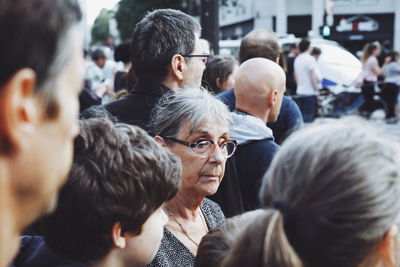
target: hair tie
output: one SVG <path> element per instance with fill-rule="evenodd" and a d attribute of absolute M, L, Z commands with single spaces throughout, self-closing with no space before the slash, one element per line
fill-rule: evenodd
<path fill-rule="evenodd" d="M 279 211 L 282 215 L 284 219 L 285 223 L 294 218 L 296 214 L 296 212 L 292 206 L 286 201 L 280 200 L 277 201 L 274 201 L 272 204 L 273 208 Z"/>

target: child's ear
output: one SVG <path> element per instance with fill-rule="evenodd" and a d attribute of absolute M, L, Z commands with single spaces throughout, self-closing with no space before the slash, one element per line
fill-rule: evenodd
<path fill-rule="evenodd" d="M 158 135 L 154 137 L 155 141 L 156 141 L 164 147 L 166 147 L 167 146 L 164 139 L 160 136 L 159 137 Z"/>
<path fill-rule="evenodd" d="M 115 247 L 122 249 L 124 249 L 126 246 L 126 238 L 125 233 L 122 232 L 121 226 L 120 222 L 115 222 L 112 228 L 112 236 L 113 242 Z"/>

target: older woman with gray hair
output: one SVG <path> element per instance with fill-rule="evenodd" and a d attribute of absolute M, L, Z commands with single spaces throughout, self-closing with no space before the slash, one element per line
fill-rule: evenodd
<path fill-rule="evenodd" d="M 164 209 L 169 218 L 169 222 L 164 230 L 164 236 L 156 256 L 150 266 L 183 266 L 188 267 L 193 266 L 199 244 L 203 236 L 225 218 L 219 206 L 206 198 L 216 192 L 224 175 L 226 159 L 233 155 L 237 145 L 235 141 L 229 139 L 229 132 L 231 124 L 230 114 L 227 107 L 219 100 L 215 98 L 206 90 L 197 88 L 186 88 L 176 93 L 165 95 L 153 112 L 152 123 L 156 140 L 180 157 L 183 167 L 183 180 L 182 185 L 175 197 L 164 205 Z"/>

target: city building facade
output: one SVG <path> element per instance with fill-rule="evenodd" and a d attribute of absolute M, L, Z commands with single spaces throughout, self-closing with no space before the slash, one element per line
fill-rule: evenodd
<path fill-rule="evenodd" d="M 261 28 L 271 30 L 281 35 L 289 33 L 299 37 L 318 36 L 323 25 L 329 26 L 326 38 L 337 41 L 352 52 L 360 51 L 366 42 L 378 41 L 388 47 L 400 50 L 400 1 L 396 0 L 227 0 L 220 1 L 219 14 L 221 40 L 232 39 L 239 39 L 253 29 Z"/>

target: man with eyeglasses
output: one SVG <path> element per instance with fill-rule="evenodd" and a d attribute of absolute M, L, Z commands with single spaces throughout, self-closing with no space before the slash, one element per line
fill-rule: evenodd
<path fill-rule="evenodd" d="M 210 56 L 204 53 L 199 40 L 201 29 L 200 25 L 190 16 L 180 11 L 171 9 L 160 9 L 149 13 L 137 24 L 133 33 L 131 41 L 131 57 L 135 76 L 137 82 L 132 91 L 126 98 L 109 103 L 105 107 L 109 112 L 122 122 L 139 126 L 143 128 L 152 135 L 152 130 L 148 124 L 149 122 L 152 108 L 157 104 L 160 98 L 165 94 L 172 91 L 177 91 L 181 88 L 187 86 L 199 86 L 208 56 Z"/>

